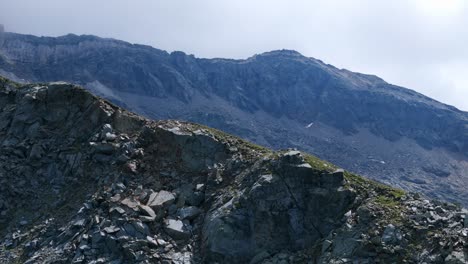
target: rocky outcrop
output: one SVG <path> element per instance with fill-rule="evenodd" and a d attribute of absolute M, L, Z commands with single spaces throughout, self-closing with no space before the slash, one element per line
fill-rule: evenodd
<path fill-rule="evenodd" d="M 248 176 L 256 181 L 249 181 L 246 187 L 240 187 L 241 192 L 226 202 L 222 201 L 207 215 L 204 231 L 204 247 L 211 262 L 247 262 L 258 254 L 288 250 L 294 251 L 314 244 L 330 232 L 342 224 L 341 219 L 354 200 L 353 192 L 343 189 L 343 172 L 325 173 L 315 170 L 302 159 L 299 152 L 293 151 L 281 155 L 279 159 L 272 162 L 272 174 L 263 174 L 256 177 Z"/>
<path fill-rule="evenodd" d="M 465 263 L 467 227 L 466 211 L 454 205 L 429 200 L 356 176 L 309 155 L 293 150 L 274 152 L 207 127 L 178 121 L 151 121 L 128 112 L 94 96 L 81 88 L 65 83 L 19 85 L 0 78 L 0 253 L 0 263 L 341 263 L 346 262 L 369 263 Z"/>
<path fill-rule="evenodd" d="M 175 119 L 191 121 L 215 127 L 265 146 L 280 149 L 292 147 L 313 153 L 351 171 L 409 190 L 422 192 L 432 197 L 468 204 L 464 183 L 468 182 L 467 114 L 407 89 L 389 84 L 377 77 L 338 69 L 319 60 L 305 57 L 294 51 L 283 50 L 259 54 L 244 60 L 212 59 L 201 59 L 179 52 L 169 53 L 146 46 L 134 45 L 121 41 L 90 36 L 70 35 L 54 38 L 5 33 L 0 49 L 0 75 L 22 82 L 35 81 L 65 81 L 80 84 L 93 92 L 137 113 L 156 119 Z"/>

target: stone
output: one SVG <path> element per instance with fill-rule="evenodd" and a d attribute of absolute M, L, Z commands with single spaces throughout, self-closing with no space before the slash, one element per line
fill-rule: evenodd
<path fill-rule="evenodd" d="M 104 140 L 109 141 L 114 141 L 117 137 L 118 136 L 112 133 L 107 132 L 104 137 Z"/>
<path fill-rule="evenodd" d="M 137 164 L 135 161 L 128 161 L 128 162 L 124 164 L 124 167 L 125 171 L 133 174 L 137 174 L 138 173 Z"/>
<path fill-rule="evenodd" d="M 342 169 L 338 169 L 331 173 L 322 174 L 320 179 L 321 183 L 322 186 L 326 188 L 337 188 L 343 185 L 344 175 L 344 170 Z"/>
<path fill-rule="evenodd" d="M 158 239 L 156 240 L 158 244 L 158 245 L 163 246 L 169 245 L 168 244 L 168 242 L 162 239 Z"/>
<path fill-rule="evenodd" d="M 329 240 L 324 240 L 322 244 L 322 254 L 326 252 L 331 246 L 333 242 Z"/>
<path fill-rule="evenodd" d="M 151 245 L 154 247 L 158 247 L 159 245 L 156 240 L 152 237 L 151 236 L 147 236 L 146 238 L 147 240 L 150 244 Z"/>
<path fill-rule="evenodd" d="M 101 134 L 104 135 L 107 133 L 113 133 L 113 129 L 111 124 L 104 124 L 101 131 Z"/>
<path fill-rule="evenodd" d="M 113 154 L 115 152 L 115 148 L 112 144 L 104 143 L 94 143 L 93 145 L 96 153 L 102 154 L 109 155 Z"/>
<path fill-rule="evenodd" d="M 151 222 L 155 220 L 156 218 L 156 214 L 152 208 L 148 206 L 139 204 L 142 213 L 144 213 L 144 215 L 140 215 L 140 219 L 143 221 L 147 222 Z"/>
<path fill-rule="evenodd" d="M 125 198 L 125 199 L 121 201 L 121 204 L 125 205 L 130 208 L 135 210 L 136 209 L 139 207 L 139 202 L 132 198 Z"/>
<path fill-rule="evenodd" d="M 153 208 L 158 209 L 162 207 L 166 207 L 169 206 L 174 203 L 175 199 L 175 196 L 170 192 L 163 190 L 160 191 L 156 193 L 152 193 L 149 198 L 147 205 Z"/>
<path fill-rule="evenodd" d="M 108 226 L 110 227 L 106 227 L 103 229 L 106 233 L 111 234 L 116 233 L 121 230 L 119 229 L 121 228 L 114 226 Z"/>
<path fill-rule="evenodd" d="M 445 262 L 443 263 L 450 264 L 460 264 L 467 263 L 468 259 L 466 258 L 464 253 L 459 251 L 453 251 L 445 258 Z"/>
<path fill-rule="evenodd" d="M 87 221 L 87 219 L 81 218 L 79 219 L 78 219 L 72 222 L 72 226 L 77 228 L 84 227 L 86 225 Z"/>
<path fill-rule="evenodd" d="M 103 243 L 106 236 L 107 235 L 103 232 L 97 231 L 93 233 L 91 239 L 91 247 L 94 249 L 100 248 L 101 244 Z"/>
<path fill-rule="evenodd" d="M 109 211 L 109 213 L 111 213 L 115 212 L 121 215 L 125 214 L 126 212 L 123 208 L 118 206 L 116 206 L 112 207 Z"/>
<path fill-rule="evenodd" d="M 150 231 L 148 226 L 144 223 L 140 221 L 135 221 L 131 223 L 135 228 L 136 231 L 146 236 L 150 234 Z"/>
<path fill-rule="evenodd" d="M 400 232 L 394 225 L 390 224 L 388 225 L 387 225 L 384 231 L 381 239 L 383 243 L 388 244 L 395 244 L 402 240 L 402 236 Z"/>
<path fill-rule="evenodd" d="M 195 219 L 199 214 L 200 216 L 201 211 L 198 207 L 192 206 L 188 206 L 190 207 L 185 207 L 178 209 L 177 214 L 181 220 L 182 220 L 186 219 L 191 220 Z"/>
<path fill-rule="evenodd" d="M 32 160 L 40 160 L 45 154 L 44 150 L 41 144 L 34 144 L 32 148 L 29 157 Z"/>
<path fill-rule="evenodd" d="M 190 238 L 191 234 L 187 230 L 182 221 L 173 219 L 166 219 L 165 222 L 165 230 L 173 239 L 178 240 L 184 240 Z"/>
<path fill-rule="evenodd" d="M 196 187 L 196 191 L 203 192 L 205 188 L 205 184 L 197 184 Z"/>
<path fill-rule="evenodd" d="M 137 222 L 128 222 L 124 224 L 121 229 L 117 234 L 117 236 L 121 237 L 124 236 L 136 238 L 140 238 L 141 239 L 146 238 L 146 237 L 149 233 L 145 227 L 141 226 L 138 225 Z M 138 231 L 140 230 L 144 232 L 142 232 Z"/>
<path fill-rule="evenodd" d="M 39 245 L 39 241 L 37 239 L 33 239 L 33 240 L 27 243 L 26 242 L 25 248 L 27 252 L 29 252 L 33 251 L 38 248 Z"/>
<path fill-rule="evenodd" d="M 118 193 L 116 194 L 110 198 L 110 201 L 116 203 L 120 201 L 121 197 L 122 196 Z"/>

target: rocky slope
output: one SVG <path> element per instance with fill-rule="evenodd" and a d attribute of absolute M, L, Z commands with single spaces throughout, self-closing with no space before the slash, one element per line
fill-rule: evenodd
<path fill-rule="evenodd" d="M 64 83 L 19 85 L 0 77 L 0 263 L 352 263 L 465 263 L 468 231 L 467 212 L 454 205 L 433 201 L 370 181 L 337 168 L 312 156 L 293 150 L 274 152 L 201 125 L 176 121 L 151 121 L 133 114 L 94 96 L 82 88 Z"/>
<path fill-rule="evenodd" d="M 407 89 L 391 85 L 376 77 L 338 69 L 313 58 L 307 58 L 296 52 L 287 50 L 264 53 L 245 60 L 211 59 L 199 59 L 181 52 L 169 53 L 146 46 L 130 44 L 126 42 L 89 36 L 68 35 L 56 38 L 50 38 L 4 33 L 0 42 L 0 74 L 21 81 L 65 81 L 81 84 L 90 90 L 142 115 L 156 119 L 178 119 L 192 121 L 214 127 L 248 139 L 259 144 L 277 149 L 293 147 L 310 152 L 350 170 L 398 187 L 421 192 L 433 197 L 468 204 L 468 195 L 464 187 L 468 181 L 468 114 Z"/>

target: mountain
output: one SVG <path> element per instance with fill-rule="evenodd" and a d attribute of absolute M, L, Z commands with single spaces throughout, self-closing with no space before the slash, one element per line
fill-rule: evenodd
<path fill-rule="evenodd" d="M 274 152 L 208 127 L 179 121 L 152 121 L 136 115 L 94 96 L 82 88 L 66 83 L 47 83 L 22 85 L 0 78 L 0 215 L 0 263 L 7 263 L 466 263 L 467 211 L 455 205 L 425 199 L 366 179 L 339 169 L 310 155 L 293 150 Z"/>
<path fill-rule="evenodd" d="M 3 33 L 0 43 L 0 74 L 20 82 L 37 82 L 64 81 L 79 84 L 119 105 L 152 119 L 177 119 L 200 123 L 240 136 L 258 144 L 276 149 L 295 148 L 313 153 L 346 169 L 406 190 L 420 192 L 432 197 L 468 205 L 468 194 L 465 187 L 468 182 L 468 113 L 441 103 L 408 89 L 389 84 L 377 77 L 335 68 L 316 59 L 306 57 L 294 51 L 282 50 L 263 53 L 244 60 L 218 59 L 201 59 L 179 52 L 168 53 L 148 46 L 136 45 L 121 41 L 90 36 L 69 35 L 55 38 Z"/>

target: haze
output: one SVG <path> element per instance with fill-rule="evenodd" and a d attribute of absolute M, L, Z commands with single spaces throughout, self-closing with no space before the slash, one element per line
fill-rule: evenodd
<path fill-rule="evenodd" d="M 0 23 L 4 23 L 7 31 L 37 35 L 57 36 L 70 33 L 95 35 L 120 39 L 134 43 L 146 44 L 169 51 L 179 50 L 201 57 L 247 58 L 255 54 L 276 49 L 294 49 L 309 57 L 314 57 L 336 66 L 354 71 L 378 75 L 391 83 L 407 87 L 464 110 L 468 110 L 468 33 L 468 7 L 463 0 L 402 0 L 384 1 L 362 0 L 349 1 L 329 0 L 324 1 L 236 0 L 159 1 L 151 0 L 130 1 L 126 0 L 77 1 L 31 0 L 2 0 L 0 7 Z"/>

